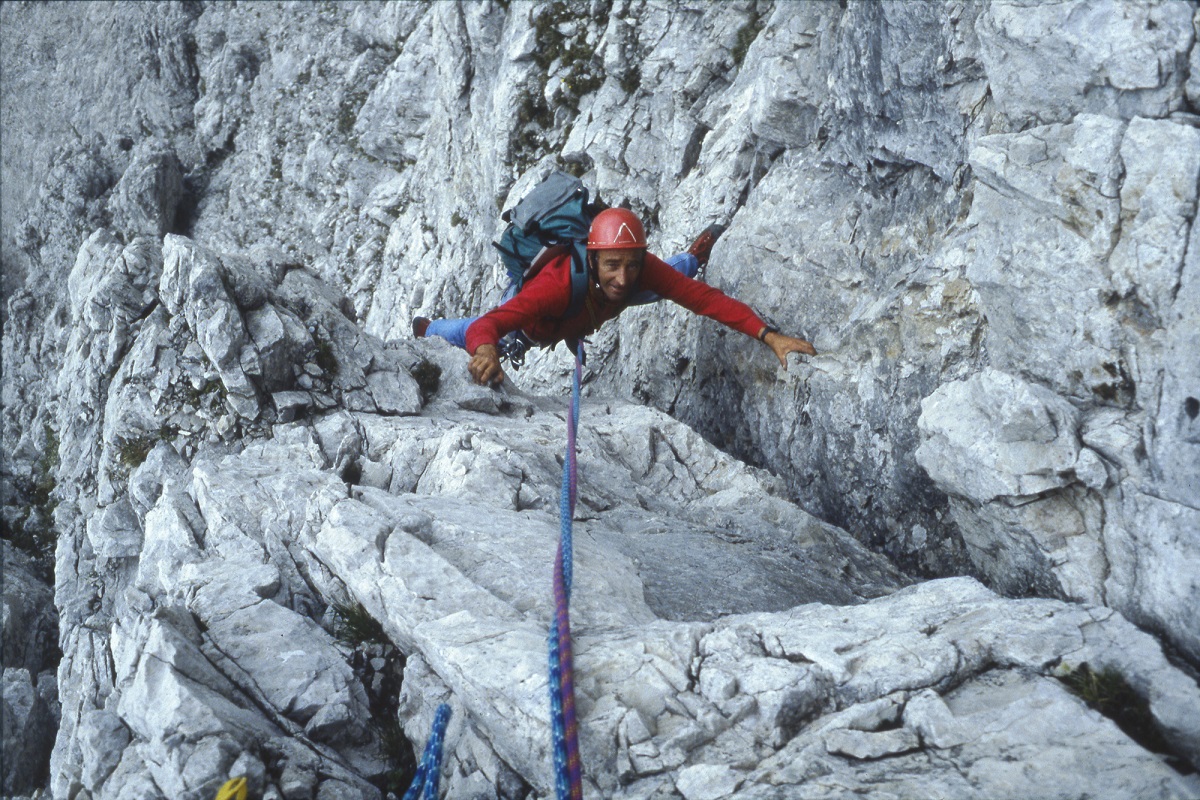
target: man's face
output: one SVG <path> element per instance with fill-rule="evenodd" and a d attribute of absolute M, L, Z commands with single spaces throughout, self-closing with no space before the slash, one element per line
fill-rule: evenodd
<path fill-rule="evenodd" d="M 601 290 L 608 301 L 618 303 L 628 300 L 638 279 L 642 266 L 644 251 L 639 248 L 600 250 L 597 256 L 597 280 Z"/>

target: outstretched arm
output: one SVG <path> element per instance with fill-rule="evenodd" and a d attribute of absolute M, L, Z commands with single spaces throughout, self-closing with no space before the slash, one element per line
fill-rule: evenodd
<path fill-rule="evenodd" d="M 764 327 L 758 338 L 772 349 L 785 370 L 787 369 L 787 354 L 794 352 L 800 353 L 812 356 L 816 354 L 815 348 L 808 341 L 784 335 L 768 327 Z"/>
<path fill-rule="evenodd" d="M 641 280 L 642 287 L 670 299 L 695 313 L 709 317 L 748 336 L 758 338 L 771 348 L 786 370 L 786 354 L 794 352 L 815 356 L 815 348 L 807 341 L 780 334 L 763 320 L 748 306 L 713 287 L 682 275 L 654 256 L 647 254 Z"/>

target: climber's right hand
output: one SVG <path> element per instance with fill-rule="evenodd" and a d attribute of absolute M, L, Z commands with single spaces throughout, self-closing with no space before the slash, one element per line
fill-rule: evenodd
<path fill-rule="evenodd" d="M 468 369 L 474 380 L 481 385 L 496 386 L 503 382 L 505 376 L 501 366 L 496 346 L 484 344 L 477 347 L 468 364 Z"/>

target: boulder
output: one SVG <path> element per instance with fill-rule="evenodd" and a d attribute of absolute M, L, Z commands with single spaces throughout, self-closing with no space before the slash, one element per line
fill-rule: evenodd
<path fill-rule="evenodd" d="M 114 189 L 109 204 L 114 226 L 130 238 L 139 235 L 160 238 L 173 230 L 178 206 L 183 193 L 183 179 L 177 157 L 166 143 L 150 141 L 139 147 Z"/>

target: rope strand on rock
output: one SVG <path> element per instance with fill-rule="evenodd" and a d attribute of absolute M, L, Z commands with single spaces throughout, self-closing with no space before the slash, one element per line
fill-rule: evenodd
<path fill-rule="evenodd" d="M 576 446 L 579 415 L 583 356 L 583 342 L 577 343 L 571 405 L 568 417 L 568 434 L 560 497 L 560 538 L 554 565 L 553 589 L 555 613 L 548 637 L 549 661 L 549 682 L 556 793 L 559 800 L 582 800 L 582 766 L 579 751 L 574 694 L 572 645 L 570 631 L 569 606 L 572 577 L 572 526 L 578 488 Z M 451 713 L 448 705 L 442 703 L 436 712 L 432 731 L 413 781 L 403 800 L 437 800 L 444 732 Z"/>
<path fill-rule="evenodd" d="M 430 736 L 424 751 L 416 774 L 409 788 L 405 794 L 403 800 L 437 800 L 439 786 L 443 739 L 451 713 L 450 706 L 444 703 L 437 708 Z"/>
<path fill-rule="evenodd" d="M 549 679 L 553 751 L 557 798 L 561 800 L 582 800 L 582 767 L 579 751 L 574 696 L 572 647 L 570 632 L 569 608 L 572 574 L 572 524 L 577 494 L 576 438 L 580 407 L 580 392 L 583 357 L 583 343 L 581 339 L 577 344 L 571 407 L 568 417 L 568 438 L 560 499 L 560 540 L 555 560 L 553 589 L 555 604 L 555 615 L 549 634 Z"/>

